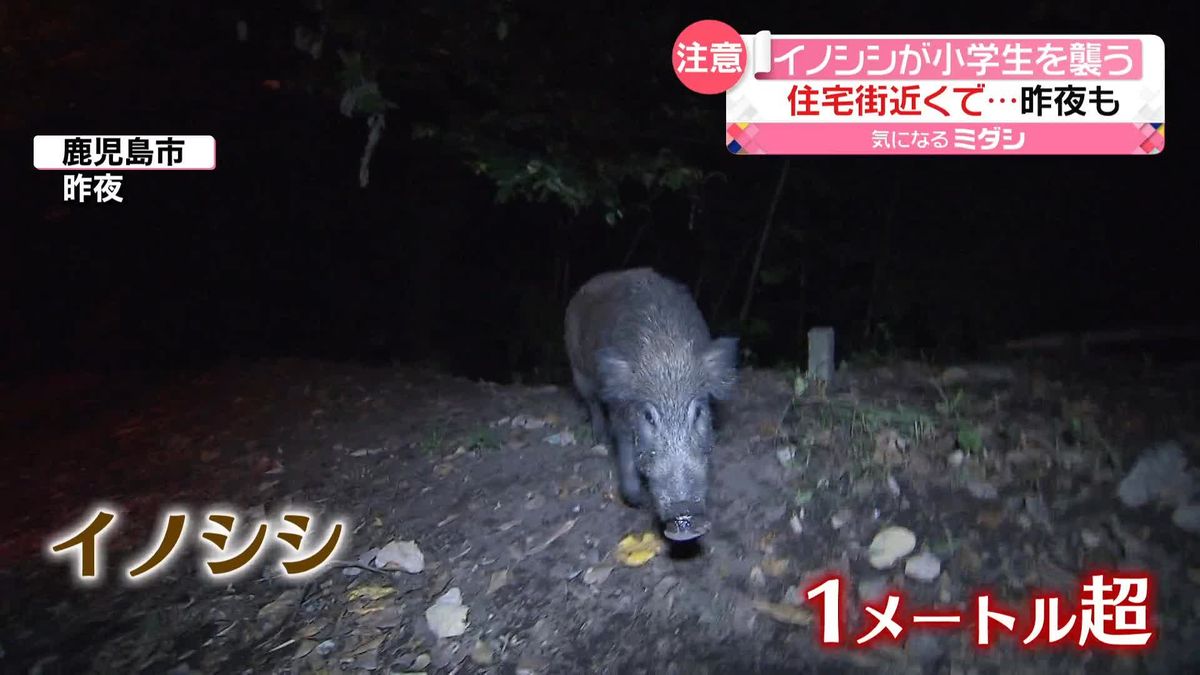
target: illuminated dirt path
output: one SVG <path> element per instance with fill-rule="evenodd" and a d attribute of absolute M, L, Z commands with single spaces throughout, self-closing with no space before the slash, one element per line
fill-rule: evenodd
<path fill-rule="evenodd" d="M 169 672 L 315 672 L 345 667 L 362 672 L 950 672 L 1066 668 L 1079 663 L 1079 652 L 1023 651 L 1009 635 L 986 653 L 973 646 L 971 629 L 912 630 L 905 644 L 821 650 L 810 606 L 797 604 L 795 590 L 833 571 L 845 576 L 854 637 L 862 631 L 861 601 L 893 589 L 904 593 L 909 611 L 942 607 L 967 611 L 974 591 L 989 587 L 1006 606 L 1017 607 L 1036 591 L 1056 589 L 1073 602 L 1083 569 L 1128 566 L 1156 575 L 1158 642 L 1143 663 L 1148 672 L 1183 672 L 1196 631 L 1195 539 L 1170 523 L 1170 512 L 1124 508 L 1115 498 L 1117 457 L 1124 473 L 1147 444 L 1170 437 L 1195 448 L 1184 421 L 1196 375 L 1106 371 L 1111 385 L 1080 388 L 1067 378 L 1023 369 L 948 371 L 907 364 L 849 371 L 823 400 L 810 392 L 792 401 L 793 381 L 788 374 L 750 370 L 723 418 L 713 492 L 716 526 L 700 550 L 658 552 L 641 566 L 628 566 L 619 542 L 650 527 L 647 516 L 614 501 L 611 464 L 587 439 L 583 413 L 565 388 L 489 385 L 421 370 L 282 361 L 129 381 L 76 377 L 5 391 L 4 566 L 0 581 L 4 672 Z M 197 516 L 217 502 L 243 514 L 273 517 L 286 506 L 306 508 L 318 533 L 333 516 L 344 518 L 350 535 L 335 561 L 314 579 L 293 583 L 273 569 L 283 545 L 270 548 L 232 583 L 216 583 L 196 571 L 207 545 L 190 529 L 183 552 L 158 576 L 132 589 L 118 579 L 121 569 L 152 547 L 164 509 L 181 505 Z M 106 541 L 106 581 L 85 591 L 73 584 L 73 562 L 39 555 L 51 536 L 78 522 L 98 500 L 121 508 L 118 533 Z M 881 529 L 894 526 L 914 533 L 913 557 L 936 561 L 931 581 L 902 562 L 882 571 L 871 567 L 868 547 Z M 454 587 L 467 611 L 462 635 L 435 636 L 425 610 Z M 378 570 L 374 552 L 395 542 L 413 542 L 424 558 L 421 571 Z M 1108 654 L 1094 650 L 1082 672 L 1112 672 Z"/>

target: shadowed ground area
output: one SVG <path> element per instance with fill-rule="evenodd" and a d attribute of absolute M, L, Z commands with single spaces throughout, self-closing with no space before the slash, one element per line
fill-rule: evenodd
<path fill-rule="evenodd" d="M 737 397 L 723 410 L 713 489 L 714 530 L 698 550 L 638 549 L 621 540 L 653 529 L 648 515 L 616 502 L 612 463 L 589 439 L 584 411 L 564 387 L 498 386 L 411 367 L 367 367 L 312 361 L 275 361 L 125 380 L 72 376 L 4 390 L 4 443 L 13 464 L 4 477 L 1 669 L 7 672 L 648 672 L 1184 672 L 1197 665 L 1197 543 L 1163 506 L 1126 507 L 1117 487 L 1147 449 L 1174 441 L 1185 459 L 1196 449 L 1196 368 L 1111 362 L 1051 366 L 978 364 L 947 368 L 909 362 L 845 367 L 827 389 L 783 371 L 745 370 Z M 1024 611 L 1032 594 L 1056 591 L 1074 612 L 1083 572 L 1094 568 L 1147 570 L 1156 578 L 1151 616 L 1158 636 L 1151 650 L 1115 657 L 1099 649 L 1021 649 L 1029 617 L 985 652 L 973 645 L 973 624 L 947 629 L 907 628 L 900 643 L 818 648 L 814 608 L 796 593 L 833 572 L 844 577 L 846 634 L 856 638 L 867 625 L 861 607 L 892 590 L 904 593 L 906 612 L 935 608 L 970 613 L 975 592 L 989 589 L 999 605 Z M 316 577 L 289 581 L 274 565 L 290 550 L 275 540 L 231 583 L 217 583 L 197 571 L 201 558 L 218 552 L 198 536 L 203 512 L 222 504 L 240 516 L 230 549 L 257 523 L 297 506 L 311 514 L 313 538 L 340 516 L 350 531 L 335 560 Z M 52 537 L 79 522 L 99 500 L 121 510 L 105 548 L 104 582 L 85 590 L 73 582 L 75 561 L 38 555 Z M 155 578 L 132 588 L 117 575 L 158 541 L 160 517 L 174 505 L 193 515 L 176 558 Z M 879 533 L 901 527 L 914 541 L 889 553 Z M 466 609 L 427 610 L 446 595 Z"/>

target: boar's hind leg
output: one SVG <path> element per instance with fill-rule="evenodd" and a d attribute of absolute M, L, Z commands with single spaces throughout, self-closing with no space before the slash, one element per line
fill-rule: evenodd
<path fill-rule="evenodd" d="M 643 491 L 639 474 L 635 464 L 635 431 L 623 423 L 613 425 L 616 458 L 618 466 L 618 476 L 620 493 L 622 497 L 630 506 L 639 507 L 644 504 Z"/>

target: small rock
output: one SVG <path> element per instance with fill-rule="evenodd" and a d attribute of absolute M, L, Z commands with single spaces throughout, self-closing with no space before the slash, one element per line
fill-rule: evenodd
<path fill-rule="evenodd" d="M 886 569 L 892 567 L 900 559 L 912 552 L 916 544 L 916 539 L 914 534 L 906 528 L 900 527 L 888 527 L 879 532 L 874 538 L 869 546 L 868 553 L 870 565 L 876 569 Z"/>
<path fill-rule="evenodd" d="M 568 430 L 565 430 L 558 433 L 550 435 L 543 439 L 544 442 L 553 445 L 562 446 L 573 445 L 576 443 L 576 439 L 572 431 Z"/>
<path fill-rule="evenodd" d="M 1081 540 L 1084 546 L 1090 549 L 1099 546 L 1102 541 L 1101 535 L 1091 530 L 1085 529 L 1080 531 Z"/>
<path fill-rule="evenodd" d="M 951 467 L 958 467 L 962 465 L 965 455 L 962 450 L 955 450 L 950 453 L 947 459 L 948 463 Z"/>
<path fill-rule="evenodd" d="M 412 669 L 420 671 L 425 670 L 430 664 L 432 659 L 428 653 L 422 653 L 416 657 L 412 665 Z"/>
<path fill-rule="evenodd" d="M 1182 506 L 1175 510 L 1172 516 L 1172 521 L 1175 525 L 1192 534 L 1200 534 L 1200 504 L 1195 503 Z"/>
<path fill-rule="evenodd" d="M 935 556 L 928 552 L 924 552 L 916 556 L 911 557 L 906 561 L 904 571 L 906 576 L 920 581 L 929 582 L 934 580 L 940 575 L 940 560 Z"/>
<path fill-rule="evenodd" d="M 336 643 L 333 639 L 328 639 L 317 645 L 316 650 L 319 655 L 323 657 L 328 657 L 336 648 Z"/>
<path fill-rule="evenodd" d="M 802 523 L 797 515 L 793 514 L 790 520 L 789 519 L 789 524 L 793 532 L 797 535 L 801 535 L 803 532 L 803 527 Z"/>
<path fill-rule="evenodd" d="M 1162 501 L 1173 505 L 1180 505 L 1191 496 L 1194 490 L 1194 480 L 1187 470 L 1187 460 L 1180 446 L 1172 441 L 1150 449 L 1143 453 L 1118 487 L 1118 496 L 1127 507 L 1136 508 L 1154 501 Z"/>
<path fill-rule="evenodd" d="M 998 491 L 996 487 L 989 483 L 984 481 L 973 480 L 968 482 L 966 486 L 969 493 L 974 497 L 981 500 L 993 500 L 998 498 Z"/>

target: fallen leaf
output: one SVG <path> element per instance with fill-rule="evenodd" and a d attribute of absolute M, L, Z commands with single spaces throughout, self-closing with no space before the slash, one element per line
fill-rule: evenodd
<path fill-rule="evenodd" d="M 438 638 L 455 637 L 465 633 L 467 626 L 467 619 L 469 608 L 463 605 L 461 601 L 461 590 L 456 587 L 450 589 L 426 609 L 425 617 L 430 629 Z"/>
<path fill-rule="evenodd" d="M 789 559 L 783 558 L 772 558 L 768 557 L 763 560 L 761 567 L 764 573 L 769 576 L 776 577 L 782 576 L 786 571 L 790 563 Z"/>
<path fill-rule="evenodd" d="M 869 546 L 868 553 L 870 564 L 876 569 L 885 569 L 891 567 L 901 558 L 909 554 L 914 550 L 916 543 L 915 535 L 908 528 L 898 527 L 889 527 L 880 531 L 874 538 Z"/>
<path fill-rule="evenodd" d="M 352 653 L 357 656 L 362 655 L 370 651 L 377 650 L 381 645 L 385 636 L 381 634 L 366 640 L 355 648 Z"/>
<path fill-rule="evenodd" d="M 572 445 L 576 444 L 576 439 L 572 431 L 568 430 L 564 430 L 555 434 L 545 437 L 543 441 L 552 445 L 557 445 L 561 446 Z"/>
<path fill-rule="evenodd" d="M 408 540 L 406 541 L 393 541 L 381 548 L 375 557 L 376 566 L 384 570 L 400 569 L 411 574 L 421 573 L 424 569 L 425 563 L 423 553 L 414 541 Z"/>
<path fill-rule="evenodd" d="M 753 604 L 754 609 L 763 613 L 778 621 L 798 625 L 809 625 L 813 618 L 810 610 L 800 606 L 755 600 Z"/>
<path fill-rule="evenodd" d="M 276 628 L 292 613 L 302 597 L 302 591 L 298 589 L 291 589 L 281 594 L 278 598 L 262 607 L 256 616 L 263 624 L 263 632 L 270 632 Z"/>
<path fill-rule="evenodd" d="M 297 649 L 293 656 L 294 659 L 301 659 L 307 656 L 317 647 L 318 643 L 317 641 L 309 639 L 303 639 L 297 645 Z"/>
<path fill-rule="evenodd" d="M 976 522 L 980 525 L 988 529 L 997 529 L 1003 522 L 1006 514 L 1001 510 L 988 510 L 980 513 L 977 517 Z"/>
<path fill-rule="evenodd" d="M 490 595 L 501 588 L 508 583 L 509 574 L 507 569 L 494 572 L 491 576 L 489 586 L 486 592 Z"/>
<path fill-rule="evenodd" d="M 366 615 L 360 620 L 360 624 L 364 626 L 381 629 L 393 628 L 405 623 L 405 618 L 398 606 L 394 605 L 389 606 L 373 608 L 375 610 Z"/>
<path fill-rule="evenodd" d="M 327 621 L 322 620 L 313 622 L 299 629 L 294 637 L 309 639 L 313 638 L 319 633 L 328 625 Z"/>
<path fill-rule="evenodd" d="M 527 556 L 540 552 L 546 548 L 559 538 L 571 530 L 575 526 L 576 519 L 570 519 L 564 523 L 542 543 L 528 550 L 525 554 Z"/>
<path fill-rule="evenodd" d="M 370 585 L 357 587 L 351 590 L 348 595 L 349 600 L 367 599 L 372 600 L 378 600 L 393 594 L 395 590 L 394 588 L 378 585 Z"/>
<path fill-rule="evenodd" d="M 916 580 L 928 582 L 937 578 L 941 571 L 941 562 L 937 557 L 928 552 L 925 552 L 907 559 L 904 569 L 905 575 Z"/>
<path fill-rule="evenodd" d="M 612 565 L 601 565 L 594 567 L 589 567 L 584 574 L 583 579 L 584 583 L 590 585 L 602 584 L 610 575 L 614 568 Z"/>

